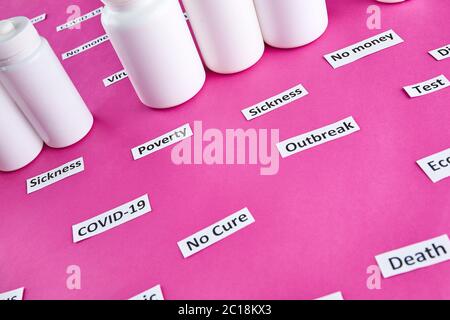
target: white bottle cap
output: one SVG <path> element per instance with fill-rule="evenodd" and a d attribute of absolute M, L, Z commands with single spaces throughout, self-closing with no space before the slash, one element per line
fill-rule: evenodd
<path fill-rule="evenodd" d="M 33 52 L 38 48 L 41 43 L 41 38 L 33 25 L 27 17 L 15 17 L 7 20 L 0 21 L 0 62 L 13 58 L 19 55 L 24 56 Z"/>

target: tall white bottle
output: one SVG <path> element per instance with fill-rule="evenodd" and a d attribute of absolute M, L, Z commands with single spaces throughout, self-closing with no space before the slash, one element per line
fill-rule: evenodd
<path fill-rule="evenodd" d="M 265 42 L 273 47 L 282 48 L 293 48 L 305 45 L 319 38 L 325 31 L 328 25 L 328 18 L 326 0 L 254 0 Z"/>
<path fill-rule="evenodd" d="M 93 122 L 93 117 L 47 41 L 39 35 L 31 22 L 26 17 L 18 17 L 0 22 L 0 78 L 8 91 L 45 143 L 51 147 L 62 148 L 74 144 L 84 137 L 91 129 Z"/>
<path fill-rule="evenodd" d="M 104 27 L 118 56 L 126 70 L 133 85 L 142 103 L 153 108 L 166 108 L 180 105 L 195 96 L 201 89 L 205 81 L 205 71 L 178 0 L 102 0 L 106 5 L 101 18 Z"/>
<path fill-rule="evenodd" d="M 252 66 L 262 57 L 264 50 L 264 43 L 258 21 L 254 5 L 252 0 L 183 0 L 191 25 L 205 62 L 209 69 L 218 73 L 228 74 L 242 71 Z"/>
<path fill-rule="evenodd" d="M 41 151 L 43 146 L 43 142 L 39 137 L 28 121 L 15 104 L 15 103 L 0 83 L 0 171 L 8 172 L 17 170 L 25 166 L 34 160 L 38 156 Z"/>

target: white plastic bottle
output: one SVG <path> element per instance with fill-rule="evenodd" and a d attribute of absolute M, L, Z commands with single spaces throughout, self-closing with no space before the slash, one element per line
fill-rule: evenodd
<path fill-rule="evenodd" d="M 106 6 L 102 14 L 102 23 L 140 99 L 145 105 L 155 108 L 166 108 L 180 105 L 195 96 L 203 86 L 206 76 L 205 71 L 178 0 L 102 0 Z"/>
<path fill-rule="evenodd" d="M 43 146 L 43 142 L 39 137 L 28 121 L 15 104 L 15 103 L 0 83 L 0 171 L 8 172 L 17 170 L 25 166 L 34 160 L 38 156 L 41 151 Z"/>
<path fill-rule="evenodd" d="M 264 43 L 258 21 L 255 8 L 252 0 L 182 0 L 188 16 L 193 30 L 205 62 L 208 68 L 218 73 L 227 74 L 239 72 L 244 70 L 252 66 L 262 57 L 264 50 Z"/>
<path fill-rule="evenodd" d="M 0 22 L 0 78 L 6 88 L 45 143 L 51 147 L 58 148 L 67 147 L 81 140 L 91 129 L 93 122 L 93 117 L 47 41 L 39 35 L 31 22 L 26 17 L 18 17 Z"/>
<path fill-rule="evenodd" d="M 273 47 L 282 48 L 293 48 L 302 46 L 312 42 L 320 37 L 325 31 L 328 25 L 328 18 L 326 0 L 254 0 L 265 42 Z"/>

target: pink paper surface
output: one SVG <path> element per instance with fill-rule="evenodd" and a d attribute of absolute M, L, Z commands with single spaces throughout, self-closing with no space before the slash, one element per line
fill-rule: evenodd
<path fill-rule="evenodd" d="M 443 74 L 450 76 L 450 59 L 437 62 L 427 52 L 450 43 L 449 19 L 450 2 L 439 0 L 412 0 L 401 4 L 387 5 L 367 0 L 329 0 L 330 25 L 324 36 L 307 47 L 291 50 L 267 49 L 261 61 L 250 70 L 234 75 L 224 76 L 208 72 L 205 87 L 195 98 L 180 107 L 164 111 L 153 110 L 140 104 L 128 79 L 106 88 L 101 79 L 123 69 L 109 42 L 67 60 L 63 64 L 95 116 L 95 124 L 89 136 L 75 146 L 62 150 L 45 149 L 37 160 L 23 170 L 0 175 L 0 292 L 25 286 L 24 299 L 127 299 L 160 283 L 166 299 L 313 299 L 340 290 L 346 299 L 450 299 L 450 263 L 444 263 L 381 281 L 382 290 L 368 290 L 366 267 L 376 264 L 374 255 L 449 233 L 450 220 L 449 179 L 433 184 L 416 164 L 417 160 L 450 147 L 449 89 L 414 99 L 408 98 L 401 88 Z M 202 120 L 203 129 L 279 129 L 281 140 L 336 122 L 352 115 L 362 129 L 357 133 L 281 160 L 278 175 L 260 176 L 260 165 L 176 165 L 171 161 L 171 147 L 134 162 L 130 149 L 184 124 Z M 56 27 L 67 20 L 66 8 L 73 4 L 80 5 L 82 15 L 102 5 L 97 0 L 8 0 L 0 3 L 0 19 L 17 15 L 36 16 L 45 12 L 49 17 L 35 26 L 49 41 L 58 55 L 104 34 L 99 16 L 83 23 L 81 29 L 56 32 Z M 153 212 L 78 244 L 72 244 L 71 226 L 145 194 L 149 194 Z M 247 206 L 257 222 L 188 259 L 183 259 L 176 242 L 243 208 Z M 406 41 L 334 71 L 322 56 L 392 28 Z M 310 92 L 308 96 L 250 122 L 239 111 L 300 83 Z M 26 180 L 81 156 L 85 158 L 86 171 L 26 196 Z M 379 30 L 368 30 L 366 7 L 377 3 L 381 9 L 383 27 Z M 66 267 L 77 264 L 81 269 L 81 291 L 66 288 Z"/>

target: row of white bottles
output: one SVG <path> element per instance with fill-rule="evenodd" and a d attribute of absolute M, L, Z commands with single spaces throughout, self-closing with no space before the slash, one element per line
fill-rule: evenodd
<path fill-rule="evenodd" d="M 102 0 L 106 5 L 102 15 L 102 23 L 140 99 L 145 105 L 156 108 L 165 108 L 175 106 L 187 101 L 198 93 L 205 81 L 205 72 L 178 0 Z M 254 65 L 263 55 L 265 42 L 275 47 L 284 48 L 298 47 L 314 41 L 324 32 L 328 24 L 327 8 L 325 0 L 182 0 L 188 16 L 203 59 L 208 68 L 218 73 L 228 74 L 242 71 Z"/>
<path fill-rule="evenodd" d="M 0 158 L 0 171 L 11 171 L 19 169 L 33 160 L 39 152 L 44 141 L 49 147 L 62 148 L 72 145 L 82 139 L 91 129 L 93 122 L 93 117 L 47 41 L 39 35 L 30 20 L 24 17 L 18 17 L 0 21 L 0 83 L 3 85 L 0 92 L 1 107 Z"/>
<path fill-rule="evenodd" d="M 0 84 L 0 106 L 1 110 L 0 127 L 0 171 L 10 171 L 19 169 L 33 160 L 41 150 L 44 141 L 50 147 L 63 148 L 76 143 L 90 131 L 93 123 L 93 117 L 56 56 L 46 40 L 38 35 L 37 31 L 27 18 L 17 17 L 0 22 Z M 139 97 L 144 104 L 156 108 L 166 108 L 182 104 L 197 94 L 205 82 L 205 71 L 178 0 L 103 0 L 106 5 L 102 18 L 102 22 L 120 59 L 124 66 Z M 254 65 L 264 53 L 264 42 L 277 48 L 293 48 L 305 45 L 319 38 L 327 28 L 328 18 L 325 0 L 182 0 L 186 10 L 206 66 L 213 71 L 226 74 L 240 72 Z M 393 3 L 405 0 L 377 0 Z"/>
<path fill-rule="evenodd" d="M 145 105 L 156 108 L 166 108 L 182 104 L 197 94 L 205 82 L 205 72 L 191 36 L 178 0 L 102 0 L 106 6 L 102 16 L 102 23 L 141 100 Z M 240 72 L 252 66 L 262 57 L 264 50 L 264 42 L 276 48 L 295 48 L 311 43 L 324 33 L 328 25 L 328 14 L 325 0 L 182 0 L 205 64 L 209 69 L 218 73 L 227 74 Z M 384 2 L 400 2 L 405 0 L 377 0 Z"/>

